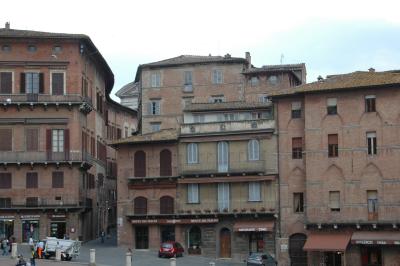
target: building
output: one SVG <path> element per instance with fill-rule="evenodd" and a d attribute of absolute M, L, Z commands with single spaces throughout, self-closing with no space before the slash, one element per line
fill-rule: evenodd
<path fill-rule="evenodd" d="M 121 104 L 130 108 L 136 110 L 138 109 L 139 95 L 139 83 L 137 82 L 130 82 L 117 91 L 115 95 L 121 99 Z"/>
<path fill-rule="evenodd" d="M 277 250 L 280 265 L 330 265 L 334 266 L 345 265 L 359 266 L 372 265 L 398 265 L 400 258 L 399 242 L 400 234 L 398 227 L 400 222 L 399 167 L 399 126 L 400 74 L 393 72 L 376 72 L 371 68 L 369 72 L 355 72 L 347 74 L 329 76 L 312 83 L 277 92 L 272 95 L 275 102 L 279 137 L 280 210 L 281 224 Z"/>
<path fill-rule="evenodd" d="M 107 152 L 106 120 L 108 107 L 113 112 L 124 113 L 123 117 L 112 120 L 115 124 L 124 119 L 131 127 L 136 127 L 136 112 L 112 102 L 109 97 L 114 81 L 113 73 L 89 37 L 85 35 L 41 32 L 11 29 L 8 22 L 5 28 L 0 29 L 0 99 L 2 107 L 0 114 L 0 162 L 2 166 L 0 173 L 0 235 L 7 237 L 14 236 L 18 242 L 25 242 L 31 236 L 36 240 L 49 236 L 78 238 L 84 240 L 92 239 L 101 231 L 115 223 L 111 214 L 113 207 L 115 212 L 115 200 L 109 197 L 115 190 L 116 183 L 107 174 L 107 162 L 115 161 L 115 154 Z"/>
<path fill-rule="evenodd" d="M 229 56 L 182 56 L 139 66 L 135 80 L 140 86 L 141 97 L 139 102 L 141 133 L 124 140 L 113 142 L 118 152 L 119 171 L 118 202 L 119 244 L 141 248 L 158 249 L 161 241 L 176 240 L 183 244 L 189 254 L 200 254 L 215 258 L 230 258 L 241 262 L 250 252 L 263 251 L 275 254 L 275 238 L 279 215 L 278 194 L 278 181 L 277 139 L 274 112 L 269 96 L 273 92 L 295 86 L 305 82 L 305 64 L 256 67 L 251 66 L 250 54 L 246 52 L 246 58 L 236 58 Z M 171 172 L 161 175 L 164 162 L 171 162 Z M 171 154 L 171 160 L 162 160 L 162 152 Z M 168 203 L 168 212 L 161 205 Z"/>

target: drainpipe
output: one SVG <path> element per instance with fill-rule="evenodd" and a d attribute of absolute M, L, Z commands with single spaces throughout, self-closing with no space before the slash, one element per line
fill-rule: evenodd
<path fill-rule="evenodd" d="M 273 103 L 275 108 L 274 109 L 275 119 L 276 123 L 277 141 L 277 157 L 278 177 L 278 217 L 277 221 L 278 225 L 277 227 L 279 231 L 278 232 L 277 236 L 278 236 L 280 240 L 282 235 L 281 232 L 281 204 L 280 177 L 280 148 L 279 143 L 280 139 L 279 128 L 279 119 L 278 104 L 279 100 L 275 103 Z M 276 248 L 277 243 L 275 243 L 275 259 L 278 260 L 277 253 L 277 246 Z"/>

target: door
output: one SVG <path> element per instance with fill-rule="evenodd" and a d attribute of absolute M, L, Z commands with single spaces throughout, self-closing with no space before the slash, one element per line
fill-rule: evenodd
<path fill-rule="evenodd" d="M 289 254 L 290 258 L 291 266 L 307 266 L 307 252 L 304 251 L 303 248 L 307 238 L 307 236 L 303 234 L 293 234 L 289 239 Z"/>
<path fill-rule="evenodd" d="M 175 241 L 175 226 L 173 225 L 163 225 L 165 226 L 160 226 L 161 236 L 161 242 L 174 241 Z"/>
<path fill-rule="evenodd" d="M 229 159 L 229 150 L 228 143 L 226 142 L 218 142 L 217 148 L 218 158 L 218 172 L 228 172 L 228 167 L 230 166 L 228 165 Z"/>
<path fill-rule="evenodd" d="M 56 237 L 61 239 L 65 237 L 66 235 L 66 222 L 52 222 L 50 225 L 50 236 L 52 237 Z"/>
<path fill-rule="evenodd" d="M 223 258 L 231 258 L 231 233 L 229 229 L 225 228 L 222 228 L 220 232 L 220 257 Z"/>
<path fill-rule="evenodd" d="M 217 194 L 218 200 L 218 207 L 219 211 L 229 211 L 229 204 L 230 194 L 229 183 L 218 183 L 218 196 Z"/>
<path fill-rule="evenodd" d="M 135 241 L 136 246 L 135 244 L 136 249 L 148 249 L 148 245 L 149 241 L 148 236 L 148 227 L 146 226 L 137 226 L 135 229 L 135 236 L 136 234 Z"/>

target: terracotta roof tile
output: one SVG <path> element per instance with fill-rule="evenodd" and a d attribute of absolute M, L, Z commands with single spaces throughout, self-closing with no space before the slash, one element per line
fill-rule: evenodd
<path fill-rule="evenodd" d="M 180 65 L 184 64 L 207 63 L 235 63 L 233 62 L 242 63 L 247 63 L 246 59 L 242 58 L 227 56 L 212 56 L 186 55 L 182 55 L 180 56 L 171 58 L 155 62 L 149 63 L 142 65 L 142 67 L 155 67 Z"/>

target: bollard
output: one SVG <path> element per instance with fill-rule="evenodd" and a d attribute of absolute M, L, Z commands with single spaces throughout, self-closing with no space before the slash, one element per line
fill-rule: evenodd
<path fill-rule="evenodd" d="M 171 258 L 170 261 L 170 266 L 176 266 L 176 258 Z"/>
<path fill-rule="evenodd" d="M 89 266 L 94 266 L 96 265 L 95 258 L 95 249 L 90 249 L 90 261 Z"/>
<path fill-rule="evenodd" d="M 16 259 L 17 257 L 17 243 L 12 243 L 11 256 L 11 258 Z"/>
<path fill-rule="evenodd" d="M 132 253 L 128 252 L 126 254 L 126 266 L 132 266 Z"/>
<path fill-rule="evenodd" d="M 61 250 L 58 246 L 56 249 L 55 256 L 55 260 L 57 261 L 61 261 Z"/>
<path fill-rule="evenodd" d="M 215 266 L 215 262 L 211 262 L 210 261 L 209 266 Z"/>

